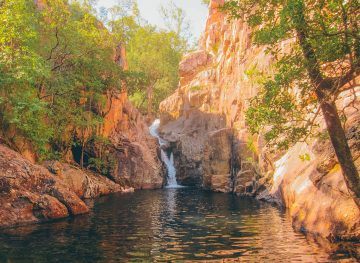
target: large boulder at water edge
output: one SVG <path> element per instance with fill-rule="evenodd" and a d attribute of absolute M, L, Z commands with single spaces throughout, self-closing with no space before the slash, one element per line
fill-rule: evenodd
<path fill-rule="evenodd" d="M 58 178 L 50 173 L 45 167 L 33 164 L 17 153 L 3 145 L 0 145 L 0 227 L 39 222 L 66 217 L 70 215 L 86 214 L 89 210 L 85 203 Z"/>

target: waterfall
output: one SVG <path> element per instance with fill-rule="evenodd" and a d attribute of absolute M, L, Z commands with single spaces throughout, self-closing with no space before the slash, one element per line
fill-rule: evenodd
<path fill-rule="evenodd" d="M 168 175 L 168 181 L 167 188 L 175 188 L 182 187 L 177 183 L 176 176 L 176 170 L 174 164 L 174 158 L 173 153 L 170 154 L 170 158 L 167 154 L 161 147 L 162 146 L 167 144 L 167 142 L 160 137 L 158 131 L 159 126 L 160 124 L 160 120 L 156 119 L 149 128 L 150 133 L 152 136 L 157 138 L 159 142 L 161 150 L 161 158 L 162 160 L 165 164 L 167 169 Z"/>

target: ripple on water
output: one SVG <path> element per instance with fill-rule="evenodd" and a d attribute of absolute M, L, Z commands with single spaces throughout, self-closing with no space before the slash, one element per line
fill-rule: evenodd
<path fill-rule="evenodd" d="M 0 235 L 0 262 L 74 262 L 78 261 L 95 262 L 115 262 L 186 261 L 200 260 L 209 261 L 222 259 L 255 262 L 291 262 L 295 261 L 310 262 L 327 262 L 342 259 L 357 262 L 346 251 L 359 249 L 353 244 L 339 252 L 327 252 L 312 241 L 307 239 L 301 234 L 294 232 L 288 219 L 283 212 L 273 206 L 248 199 L 241 199 L 230 195 L 205 192 L 187 188 L 146 191 L 125 195 L 114 195 L 102 198 L 95 202 L 92 213 L 55 223 L 24 227 L 11 230 Z"/>

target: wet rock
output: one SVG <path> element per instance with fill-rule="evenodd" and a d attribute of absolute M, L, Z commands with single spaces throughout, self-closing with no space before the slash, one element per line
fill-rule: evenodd
<path fill-rule="evenodd" d="M 66 206 L 57 199 L 55 197 L 48 195 L 43 195 L 39 198 L 33 204 L 33 213 L 35 217 L 42 221 L 44 221 L 63 218 L 63 217 L 68 215 L 68 211 Z"/>
<path fill-rule="evenodd" d="M 341 170 L 338 164 L 329 172 L 325 175 L 319 176 L 317 165 L 318 160 L 311 147 L 303 143 L 299 143 L 277 161 L 274 176 L 274 182 L 269 192 L 271 198 L 282 200 L 284 206 L 288 208 L 293 221 L 294 226 L 298 229 L 320 235 L 329 239 L 349 239 L 360 238 L 360 211 L 349 193 L 342 175 Z M 299 155 L 308 153 L 311 157 L 309 161 L 304 161 L 299 158 Z M 321 178 L 314 182 L 313 178 Z"/>
<path fill-rule="evenodd" d="M 225 127 L 225 118 L 222 116 L 218 116 L 210 114 L 206 114 L 196 110 L 191 111 L 191 109 L 187 119 L 185 115 L 174 121 L 170 122 L 160 127 L 160 133 L 163 138 L 170 143 L 169 150 L 173 152 L 175 166 L 177 170 L 177 179 L 180 184 L 194 186 L 203 186 L 205 181 L 204 179 L 205 174 L 208 174 L 207 180 L 211 180 L 210 175 L 220 174 L 224 173 L 229 174 L 228 163 L 228 159 L 223 164 L 223 160 L 219 161 L 217 166 L 223 165 L 225 168 L 219 173 L 215 172 L 221 169 L 210 168 L 210 164 L 209 160 L 204 166 L 205 156 L 204 151 L 208 142 L 212 136 L 215 141 L 218 135 L 221 141 L 222 136 L 226 137 L 226 132 L 215 133 Z M 208 156 L 205 158 L 210 158 L 211 153 L 216 154 L 220 157 L 221 153 L 217 152 L 215 149 L 208 145 Z M 209 169 L 205 171 L 206 165 Z M 210 186 L 211 182 L 206 184 Z"/>

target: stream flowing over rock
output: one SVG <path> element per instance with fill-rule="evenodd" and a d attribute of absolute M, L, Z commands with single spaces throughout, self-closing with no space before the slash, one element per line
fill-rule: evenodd
<path fill-rule="evenodd" d="M 206 189 L 245 196 L 251 196 L 287 207 L 296 227 L 302 231 L 320 235 L 329 239 L 360 239 L 360 216 L 359 209 L 349 194 L 343 178 L 342 173 L 329 140 L 314 139 L 308 143 L 298 143 L 287 152 L 269 151 L 262 136 L 251 135 L 247 128 L 244 114 L 249 106 L 249 100 L 257 94 L 258 86 L 248 71 L 255 67 L 260 71 L 269 72 L 272 57 L 265 52 L 266 47 L 255 46 L 251 42 L 251 29 L 239 20 L 229 20 L 227 16 L 218 9 L 225 0 L 211 0 L 206 28 L 199 45 L 199 50 L 186 55 L 180 65 L 180 86 L 174 93 L 160 104 L 161 119 L 160 136 L 169 143 L 169 147 L 174 154 L 178 183 L 185 185 L 196 185 Z M 340 108 L 346 108 L 347 124 L 346 131 L 357 167 L 360 167 L 360 134 L 359 125 L 360 115 L 356 108 L 360 103 L 358 99 L 352 107 L 346 107 L 354 99 L 354 92 L 360 95 L 360 90 L 357 86 L 353 91 L 344 92 L 338 102 Z M 320 126 L 319 130 L 326 130 L 321 116 L 318 121 Z M 285 52 L 292 40 L 281 44 Z M 300 155 L 307 155 L 309 160 L 301 160 Z"/>
<path fill-rule="evenodd" d="M 110 176 L 115 182 L 124 186 L 128 186 L 137 189 L 156 189 L 161 188 L 164 184 L 164 171 L 161 159 L 159 146 L 156 139 L 151 136 L 149 130 L 148 125 L 139 111 L 128 102 L 125 102 L 123 106 L 119 109 L 122 113 L 122 117 L 118 119 L 117 124 L 114 128 L 110 136 L 111 145 L 109 149 L 111 156 L 115 163 Z"/>
<path fill-rule="evenodd" d="M 161 159 L 165 165 L 167 170 L 167 183 L 166 187 L 169 188 L 176 188 L 181 187 L 177 182 L 176 174 L 176 169 L 174 165 L 174 154 L 171 152 L 168 154 L 162 147 L 166 146 L 168 142 L 163 140 L 159 135 L 158 131 L 160 124 L 160 120 L 156 119 L 149 128 L 150 133 L 153 137 L 157 138 L 160 146 L 161 154 Z"/>

